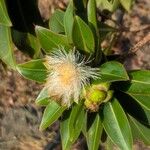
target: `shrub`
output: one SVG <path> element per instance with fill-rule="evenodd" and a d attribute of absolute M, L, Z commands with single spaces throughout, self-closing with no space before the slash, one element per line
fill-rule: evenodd
<path fill-rule="evenodd" d="M 103 137 L 102 135 L 106 134 L 105 141 L 108 147 L 113 143 L 123 150 L 132 150 L 133 139 L 141 139 L 145 144 L 149 144 L 150 138 L 150 121 L 149 117 L 150 113 L 150 71 L 146 70 L 137 70 L 127 71 L 119 60 L 120 55 L 110 55 L 111 51 L 111 40 L 107 49 L 100 45 L 110 34 L 115 35 L 118 30 L 117 26 L 111 26 L 106 23 L 107 17 L 119 8 L 129 11 L 132 4 L 132 0 L 96 0 L 84 0 L 80 1 L 76 0 L 70 0 L 70 1 L 65 11 L 60 10 L 56 10 L 51 17 L 48 23 L 45 23 L 40 16 L 34 1 L 15 2 L 0 0 L 0 58 L 8 67 L 17 71 L 26 78 L 46 84 L 35 101 L 37 105 L 46 107 L 43 116 L 40 127 L 41 131 L 52 125 L 58 118 L 60 122 L 60 129 L 62 145 L 64 150 L 70 149 L 71 145 L 75 142 L 81 133 L 85 136 L 89 150 L 97 150 Z M 31 56 L 31 60 L 22 64 L 17 64 L 13 52 L 14 44 L 20 50 Z M 98 12 L 103 13 L 102 20 L 98 19 Z M 28 12 L 25 8 L 29 8 Z"/>

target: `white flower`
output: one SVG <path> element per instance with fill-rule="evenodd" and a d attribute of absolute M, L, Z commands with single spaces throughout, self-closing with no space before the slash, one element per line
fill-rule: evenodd
<path fill-rule="evenodd" d="M 81 91 L 84 87 L 85 85 L 89 84 L 90 80 L 99 77 L 99 73 L 97 68 L 92 68 L 86 65 L 89 63 L 89 60 L 85 61 L 85 59 L 79 52 L 75 52 L 75 50 L 71 50 L 67 53 L 64 49 L 65 48 L 59 48 L 58 50 L 54 50 L 49 56 L 46 56 L 46 60 L 45 63 L 44 63 L 49 73 L 47 80 L 46 85 L 45 85 L 48 90 L 49 96 L 53 99 L 59 102 L 63 105 L 67 105 L 69 107 L 72 101 L 74 101 L 78 103 L 80 96 Z"/>

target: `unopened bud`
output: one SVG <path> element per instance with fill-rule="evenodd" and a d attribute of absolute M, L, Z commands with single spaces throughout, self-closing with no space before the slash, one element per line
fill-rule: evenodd
<path fill-rule="evenodd" d="M 99 103 L 100 102 L 104 100 L 105 100 L 105 99 L 107 95 L 108 94 L 104 91 L 102 91 L 98 89 L 93 89 L 95 90 L 90 91 L 87 98 L 88 99 L 93 102 Z"/>
<path fill-rule="evenodd" d="M 91 86 L 86 88 L 86 90 L 84 94 L 85 101 L 84 103 L 86 107 L 90 110 L 94 112 L 97 111 L 98 111 L 99 107 L 99 106 L 101 103 L 109 101 L 112 97 L 113 95 L 113 91 L 108 89 L 110 88 L 110 83 L 104 83 L 100 84 L 94 84 Z"/>

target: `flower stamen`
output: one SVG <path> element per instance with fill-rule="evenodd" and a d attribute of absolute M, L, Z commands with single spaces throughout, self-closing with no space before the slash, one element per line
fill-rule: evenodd
<path fill-rule="evenodd" d="M 92 68 L 89 66 L 87 66 L 87 62 L 84 57 L 81 58 L 82 55 L 78 52 L 75 53 L 75 48 L 74 50 L 70 50 L 68 54 L 64 48 L 58 48 L 60 49 L 54 51 L 48 56 L 46 56 L 45 63 L 44 63 L 48 71 L 49 72 L 50 72 L 47 78 L 46 84 L 45 86 L 47 87 L 50 98 L 51 97 L 55 100 L 59 102 L 63 105 L 67 105 L 69 107 L 73 100 L 74 101 L 78 103 L 81 91 L 90 81 L 90 79 L 95 79 L 99 77 L 100 76 L 99 71 L 97 68 Z M 89 63 L 89 58 L 88 61 Z"/>

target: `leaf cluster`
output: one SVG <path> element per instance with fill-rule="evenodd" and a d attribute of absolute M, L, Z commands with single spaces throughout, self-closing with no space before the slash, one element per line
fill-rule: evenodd
<path fill-rule="evenodd" d="M 63 150 L 71 149 L 71 146 L 77 139 L 81 135 L 86 138 L 87 144 L 89 150 L 97 150 L 100 144 L 105 141 L 107 149 L 111 149 L 113 144 L 117 145 L 122 150 L 132 150 L 133 140 L 138 139 L 142 140 L 146 145 L 150 144 L 150 81 L 150 71 L 146 70 L 127 71 L 121 63 L 115 60 L 110 60 L 107 54 L 101 46 L 101 42 L 106 39 L 108 35 L 117 31 L 117 29 L 108 25 L 103 21 L 98 20 L 97 9 L 112 11 L 115 11 L 119 6 L 123 7 L 127 10 L 129 10 L 133 1 L 131 0 L 122 1 L 124 0 L 84 0 L 80 1 L 76 0 L 70 0 L 70 1 L 65 11 L 59 10 L 55 11 L 47 24 L 46 25 L 40 17 L 34 1 L 25 1 L 33 8 L 34 15 L 27 18 L 23 2 L 18 1 L 12 6 L 16 8 L 20 7 L 19 13 L 15 12 L 15 17 L 11 15 L 10 1 L 0 0 L 0 59 L 11 68 L 19 72 L 23 76 L 28 79 L 43 83 L 46 81 L 47 71 L 43 63 L 43 56 L 50 53 L 59 46 L 63 46 L 68 51 L 75 47 L 87 57 L 91 55 L 94 59 L 91 65 L 99 68 L 101 72 L 101 78 L 100 78 L 90 84 L 100 84 L 105 82 L 111 84 L 111 89 L 115 92 L 111 100 L 101 105 L 98 112 L 91 112 L 86 109 L 82 100 L 78 104 L 74 103 L 69 109 L 65 106 L 61 106 L 50 98 L 48 94 L 47 89 L 43 88 L 36 100 L 36 104 L 42 106 L 46 107 L 44 111 L 43 117 L 41 122 L 40 129 L 43 130 L 53 124 L 56 120 L 60 119 L 60 130 Z M 33 57 L 31 61 L 20 64 L 16 63 L 13 50 L 14 46 Z M 25 17 L 21 17 L 20 23 L 16 25 L 16 18 L 20 18 L 19 14 L 21 14 Z M 106 134 L 106 137 L 103 141 L 103 135 Z M 37 27 L 33 25 L 37 23 Z"/>

